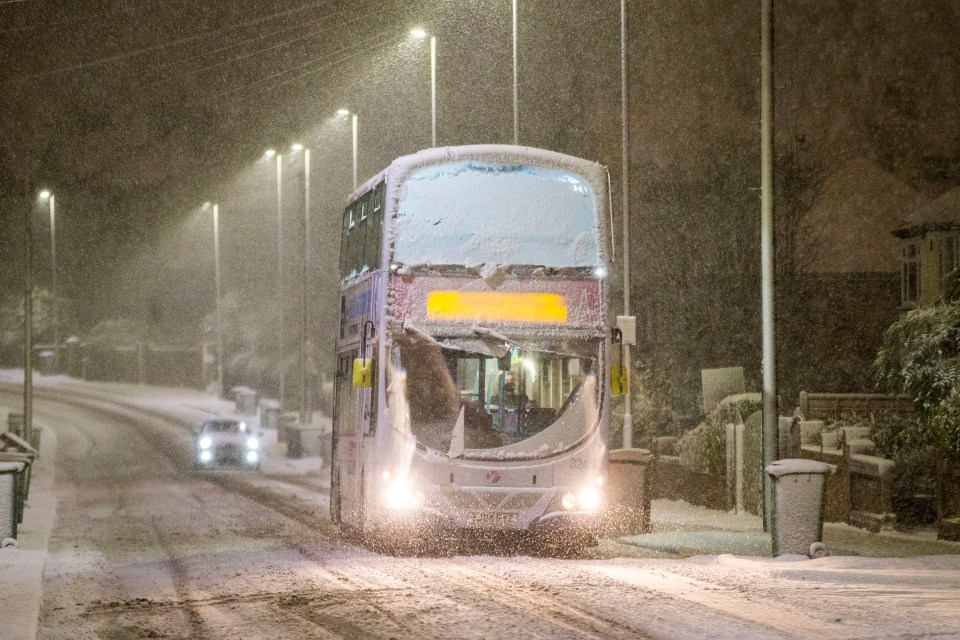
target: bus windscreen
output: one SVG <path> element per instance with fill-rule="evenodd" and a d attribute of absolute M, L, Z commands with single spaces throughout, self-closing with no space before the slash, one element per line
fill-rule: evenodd
<path fill-rule="evenodd" d="M 397 204 L 393 261 L 402 265 L 469 265 L 491 263 L 506 265 L 532 265 L 548 267 L 596 267 L 600 265 L 599 240 L 595 194 L 586 179 L 569 171 L 526 165 L 463 161 L 428 166 L 415 171 L 402 183 Z"/>
<path fill-rule="evenodd" d="M 435 340 L 417 332 L 405 331 L 394 337 L 393 378 L 406 388 L 400 394 L 395 387 L 388 402 L 404 402 L 403 413 L 409 416 L 409 430 L 421 447 L 454 457 L 493 459 L 516 459 L 542 457 L 560 452 L 579 442 L 596 424 L 599 414 L 594 364 L 599 354 L 599 342 L 594 340 L 567 340 L 553 344 L 549 342 L 496 344 L 486 340 L 455 338 Z"/>

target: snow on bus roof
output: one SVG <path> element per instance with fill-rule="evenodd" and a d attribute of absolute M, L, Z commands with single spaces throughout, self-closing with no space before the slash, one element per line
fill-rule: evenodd
<path fill-rule="evenodd" d="M 401 181 L 414 170 L 423 166 L 445 162 L 454 162 L 462 160 L 476 160 L 495 163 L 512 163 L 535 160 L 538 166 L 570 171 L 584 176 L 589 180 L 602 182 L 593 186 L 601 187 L 606 181 L 606 168 L 597 162 L 554 151 L 532 147 L 498 144 L 466 145 L 430 148 L 397 158 L 387 167 L 370 178 L 351 193 L 347 201 L 352 202 L 370 190 L 388 175 L 394 178 L 394 183 Z"/>

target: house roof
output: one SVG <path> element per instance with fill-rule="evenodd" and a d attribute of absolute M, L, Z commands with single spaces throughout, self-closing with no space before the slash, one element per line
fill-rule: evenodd
<path fill-rule="evenodd" d="M 892 233 L 895 237 L 902 238 L 919 236 L 929 231 L 940 230 L 960 227 L 960 187 L 956 187 L 941 196 L 926 206 L 918 209 L 906 216 Z"/>
<path fill-rule="evenodd" d="M 805 271 L 813 273 L 842 273 L 895 272 L 899 270 L 900 242 L 889 232 L 902 223 L 904 212 L 916 210 L 929 202 L 927 198 L 891 174 L 864 158 L 858 158 L 843 164 L 825 180 L 820 197 L 801 223 L 801 237 L 800 248 Z"/>

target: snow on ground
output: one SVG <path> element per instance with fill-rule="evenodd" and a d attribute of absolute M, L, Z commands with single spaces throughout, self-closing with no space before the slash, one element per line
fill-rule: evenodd
<path fill-rule="evenodd" d="M 596 637 L 721 638 L 960 638 L 960 545 L 933 540 L 929 532 L 872 534 L 841 524 L 826 524 L 824 538 L 832 556 L 813 560 L 800 556 L 771 557 L 770 539 L 756 516 L 717 512 L 675 501 L 654 501 L 652 533 L 604 542 L 592 559 L 559 559 L 510 555 L 484 555 L 399 559 L 337 544 L 320 553 L 308 542 L 299 543 L 303 555 L 266 552 L 261 582 L 251 581 L 245 560 L 229 571 L 231 596 L 222 596 L 200 565 L 191 569 L 213 598 L 195 604 L 209 621 L 220 598 L 226 603 L 217 612 L 237 606 L 265 609 L 275 589 L 280 607 L 261 620 L 264 624 L 281 610 L 324 622 L 323 628 L 385 630 L 397 623 L 396 638 L 445 637 L 437 629 L 461 628 L 463 637 L 499 638 Z M 55 433 L 46 429 L 18 549 L 0 549 L 0 640 L 34 638 L 40 602 L 40 577 L 56 504 L 52 494 Z M 80 382 L 68 378 L 38 377 L 37 387 L 88 392 L 104 403 L 111 397 L 143 408 L 190 419 L 233 410 L 233 406 L 199 392 Z M 318 459 L 286 460 L 281 444 L 268 446 L 263 474 L 237 472 L 251 492 L 277 492 L 319 515 L 327 511 Z M 124 616 L 173 615 L 162 599 L 127 606 Z M 215 552 L 222 561 L 237 554 L 227 543 L 260 544 L 231 534 Z M 91 568 L 60 559 L 58 569 L 66 576 L 90 573 Z M 86 604 L 89 617 L 106 615 L 110 602 Z M 0 372 L 0 383 L 19 384 L 23 374 Z M 139 589 L 150 585 L 132 573 L 123 579 Z M 126 570 L 135 571 L 154 562 L 145 557 Z M 232 478 L 231 472 L 210 477 Z M 172 521 L 168 527 L 188 527 Z"/>

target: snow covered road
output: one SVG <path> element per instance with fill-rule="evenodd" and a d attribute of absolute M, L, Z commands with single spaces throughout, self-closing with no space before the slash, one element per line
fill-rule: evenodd
<path fill-rule="evenodd" d="M 59 506 L 45 567 L 40 639 L 127 638 L 523 638 L 960 638 L 960 555 L 905 559 L 837 557 L 814 560 L 705 556 L 685 560 L 637 557 L 642 550 L 608 540 L 588 558 L 568 559 L 523 555 L 466 555 L 403 558 L 375 553 L 341 537 L 326 517 L 326 496 L 253 472 L 194 472 L 188 451 L 130 419 L 45 398 L 36 400 L 36 415 L 56 431 L 58 441 L 55 492 Z"/>

